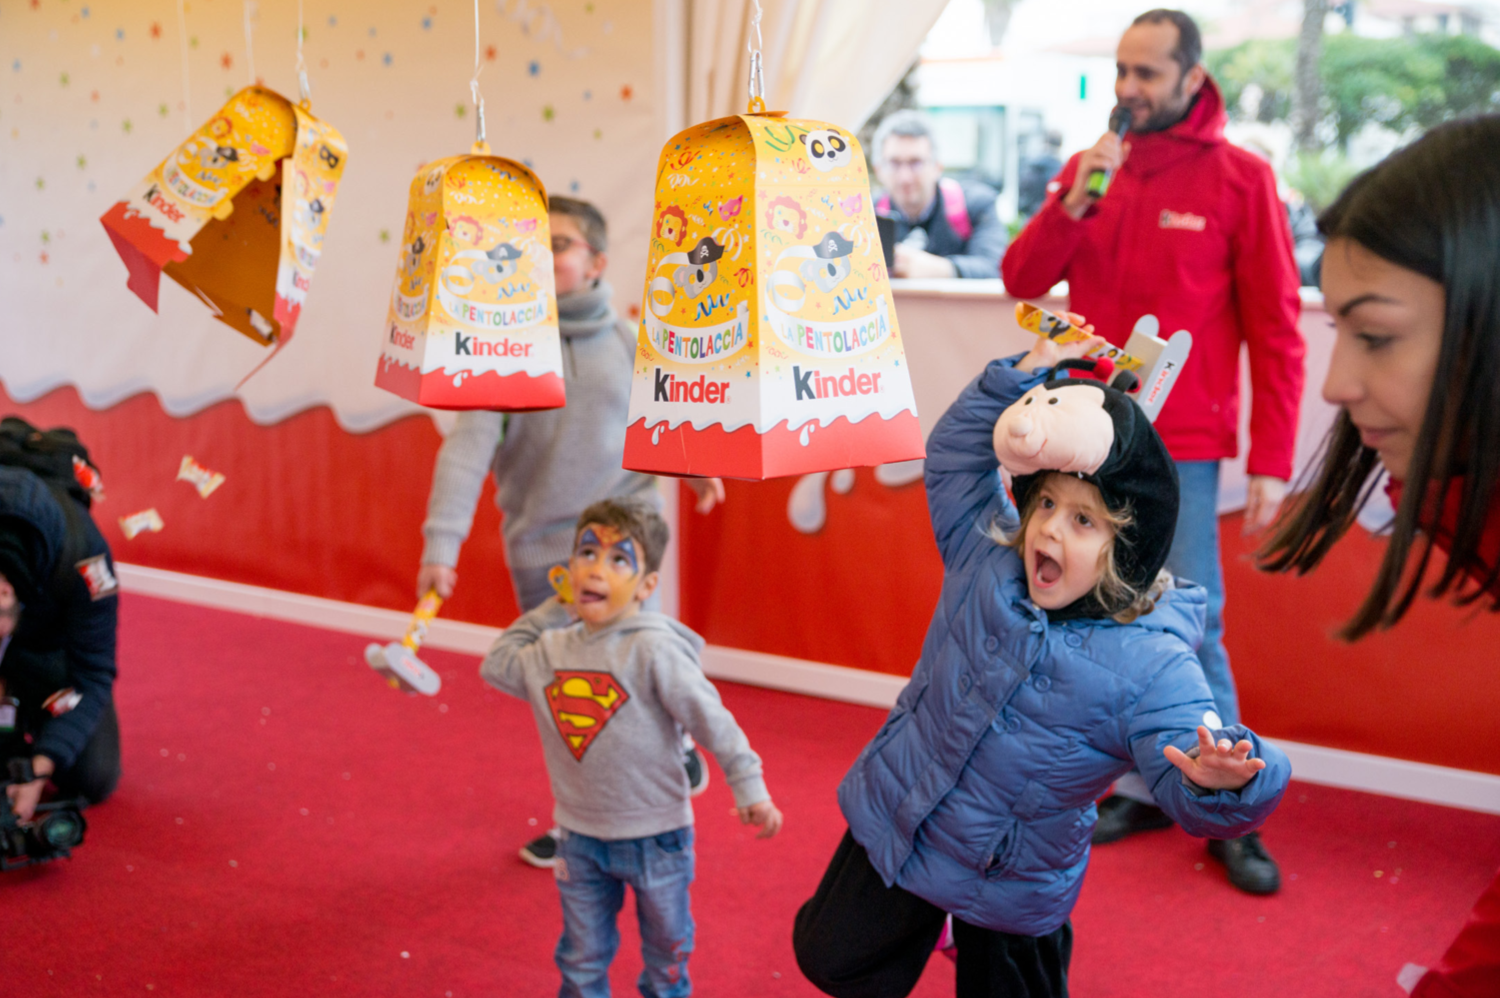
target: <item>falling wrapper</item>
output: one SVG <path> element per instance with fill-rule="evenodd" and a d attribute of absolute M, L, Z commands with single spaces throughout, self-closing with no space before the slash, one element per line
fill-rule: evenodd
<path fill-rule="evenodd" d="M 425 166 L 412 181 L 396 282 L 391 297 L 376 385 L 421 405 L 440 409 L 522 411 L 557 408 L 565 404 L 546 193 L 538 178 L 524 165 L 488 154 L 488 147 L 478 142 L 472 154 L 440 160 Z"/>
<path fill-rule="evenodd" d="M 186 481 L 193 485 L 201 497 L 207 499 L 226 479 L 222 473 L 213 472 L 204 467 L 189 455 L 185 455 L 180 463 L 177 480 Z"/>
<path fill-rule="evenodd" d="M 321 251 L 328 220 L 348 153 L 339 131 L 272 91 L 254 85 L 242 90 L 100 219 L 129 271 L 128 287 L 155 311 L 162 272 L 205 301 L 216 318 L 261 344 L 282 346 L 291 338 Z"/>
<path fill-rule="evenodd" d="M 922 458 L 924 448 L 871 202 L 865 158 L 853 134 L 817 121 L 789 120 L 776 113 L 752 113 L 696 125 L 667 142 L 660 159 L 624 462 L 628 469 L 660 473 L 759 479 Z"/>
<path fill-rule="evenodd" d="M 142 511 L 119 518 L 119 524 L 127 540 L 133 539 L 138 535 L 144 532 L 160 532 L 164 527 L 164 522 L 155 508 L 149 508 Z"/>

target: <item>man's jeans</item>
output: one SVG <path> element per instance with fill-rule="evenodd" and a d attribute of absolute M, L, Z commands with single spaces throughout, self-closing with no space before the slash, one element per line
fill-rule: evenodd
<path fill-rule="evenodd" d="M 694 878 L 693 828 L 689 826 L 647 838 L 605 841 L 564 829 L 559 833 L 558 863 L 554 870 L 562 902 L 564 929 L 554 957 L 563 977 L 559 998 L 607 998 L 610 993 L 608 971 L 619 944 L 617 917 L 623 906 L 626 884 L 634 890 L 645 966 L 636 984 L 643 998 L 678 998 L 692 994 L 686 963 L 694 943 L 694 925 L 690 910 L 689 887 Z"/>
<path fill-rule="evenodd" d="M 1223 639 L 1223 611 L 1225 599 L 1220 552 L 1217 508 L 1219 461 L 1178 461 L 1177 465 L 1181 494 L 1178 525 L 1166 566 L 1175 577 L 1206 587 L 1208 596 L 1205 632 L 1198 656 L 1224 726 L 1237 724 L 1240 718 L 1236 689 Z M 1138 801 L 1152 802 L 1150 791 L 1137 773 L 1132 772 L 1116 783 L 1114 792 Z"/>

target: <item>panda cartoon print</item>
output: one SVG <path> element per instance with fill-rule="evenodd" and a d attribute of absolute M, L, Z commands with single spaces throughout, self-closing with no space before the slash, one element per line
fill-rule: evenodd
<path fill-rule="evenodd" d="M 798 137 L 805 144 L 807 157 L 812 166 L 820 172 L 826 173 L 848 165 L 852 159 L 852 145 L 848 138 L 835 129 L 830 128 L 811 131 Z"/>

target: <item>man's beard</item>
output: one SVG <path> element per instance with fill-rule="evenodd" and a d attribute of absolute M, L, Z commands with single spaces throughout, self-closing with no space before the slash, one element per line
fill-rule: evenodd
<path fill-rule="evenodd" d="M 1180 79 L 1170 98 L 1170 103 L 1158 107 L 1141 126 L 1132 126 L 1132 131 L 1139 133 L 1148 133 L 1165 131 L 1183 120 L 1187 115 L 1196 99 L 1196 94 L 1192 97 L 1184 97 L 1185 73 L 1184 78 Z"/>

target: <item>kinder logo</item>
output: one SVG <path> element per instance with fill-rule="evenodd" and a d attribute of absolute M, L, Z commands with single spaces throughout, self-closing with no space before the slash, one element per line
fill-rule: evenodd
<path fill-rule="evenodd" d="M 178 206 L 164 197 L 157 185 L 153 184 L 143 195 L 143 200 L 156 209 L 173 222 L 181 222 L 184 216 Z"/>
<path fill-rule="evenodd" d="M 528 357 L 534 344 L 529 342 L 523 343 L 504 338 L 497 341 L 488 341 L 471 334 L 467 336 L 461 333 L 455 332 L 455 356 Z"/>
<path fill-rule="evenodd" d="M 654 377 L 654 402 L 686 402 L 720 404 L 728 403 L 728 394 L 729 382 L 711 382 L 706 380 L 706 376 L 701 375 L 694 381 L 681 381 L 671 374 L 664 374 L 661 368 L 656 367 Z"/>
<path fill-rule="evenodd" d="M 392 324 L 389 333 L 389 342 L 396 347 L 409 350 L 414 349 L 415 345 L 415 335 L 404 331 L 394 324 Z"/>
<path fill-rule="evenodd" d="M 822 399 L 881 393 L 880 373 L 856 373 L 852 366 L 843 375 L 825 375 L 814 369 L 803 372 L 800 366 L 794 365 L 793 370 L 796 401 Z"/>
<path fill-rule="evenodd" d="M 1205 230 L 1207 222 L 1205 217 L 1188 212 L 1181 213 L 1163 209 L 1160 216 L 1159 224 L 1161 228 L 1201 232 Z"/>

